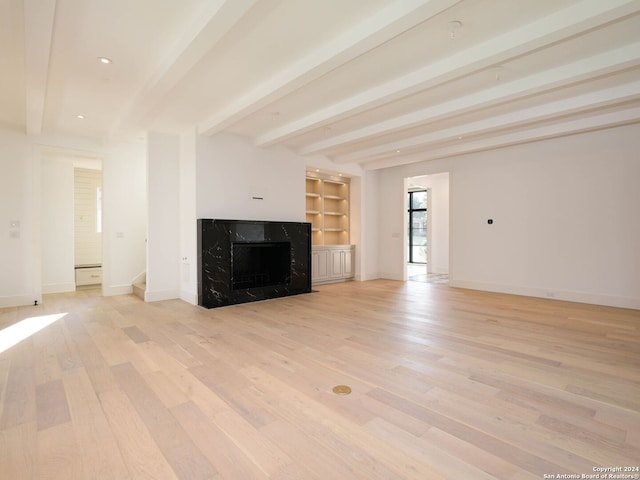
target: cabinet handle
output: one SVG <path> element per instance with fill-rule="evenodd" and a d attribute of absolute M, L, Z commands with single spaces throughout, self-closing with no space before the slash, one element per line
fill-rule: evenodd
<path fill-rule="evenodd" d="M 91 278 L 98 278 L 101 276 L 98 274 L 93 274 L 92 273 Z"/>

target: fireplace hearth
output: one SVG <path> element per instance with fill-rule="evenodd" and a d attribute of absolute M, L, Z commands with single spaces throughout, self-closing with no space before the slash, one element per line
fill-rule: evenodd
<path fill-rule="evenodd" d="M 204 219 L 198 219 L 198 305 L 209 308 L 311 292 L 311 227 L 310 223 Z"/>

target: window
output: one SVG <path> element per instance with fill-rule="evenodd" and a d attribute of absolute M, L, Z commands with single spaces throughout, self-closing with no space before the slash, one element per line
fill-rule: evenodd
<path fill-rule="evenodd" d="M 421 190 L 419 191 L 410 191 L 408 194 L 408 228 L 409 250 L 409 263 L 426 263 L 427 239 L 427 190 Z"/>

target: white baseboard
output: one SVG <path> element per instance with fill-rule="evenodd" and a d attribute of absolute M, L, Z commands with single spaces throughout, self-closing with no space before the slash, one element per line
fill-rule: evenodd
<path fill-rule="evenodd" d="M 622 297 L 598 294 L 580 292 L 560 291 L 548 289 L 476 282 L 450 279 L 449 285 L 453 287 L 494 292 L 566 301 L 573 302 L 640 310 L 640 298 Z"/>
<path fill-rule="evenodd" d="M 397 273 L 384 272 L 380 272 L 378 278 L 382 279 L 403 281 L 403 275 L 401 272 Z"/>
<path fill-rule="evenodd" d="M 433 266 L 433 267 L 430 272 L 430 273 L 437 274 L 448 274 L 449 272 L 448 268 L 446 267 Z"/>
<path fill-rule="evenodd" d="M 131 284 L 127 284 L 129 285 L 125 285 L 103 286 L 102 290 L 103 296 L 109 296 L 122 295 L 131 294 L 133 290 Z"/>
<path fill-rule="evenodd" d="M 188 303 L 192 305 L 197 305 L 198 303 L 198 297 L 197 293 L 194 293 L 182 290 L 180 294 L 179 298 Z"/>
<path fill-rule="evenodd" d="M 75 283 L 64 283 L 62 284 L 50 284 L 42 285 L 42 293 L 45 294 L 72 292 L 76 290 L 76 286 Z"/>
<path fill-rule="evenodd" d="M 35 295 L 17 295 L 19 296 L 14 296 L 0 297 L 0 308 L 21 306 L 32 305 L 34 304 L 34 300 L 38 300 L 39 304 L 42 300 L 33 296 Z"/>
<path fill-rule="evenodd" d="M 368 273 L 362 274 L 356 274 L 354 278 L 357 281 L 366 281 L 373 280 L 381 278 L 381 277 L 377 272 L 373 273 L 369 272 Z"/>
<path fill-rule="evenodd" d="M 171 290 L 151 292 L 148 289 L 145 293 L 145 302 L 152 302 L 166 300 L 175 299 L 180 298 L 180 292 L 176 290 Z"/>

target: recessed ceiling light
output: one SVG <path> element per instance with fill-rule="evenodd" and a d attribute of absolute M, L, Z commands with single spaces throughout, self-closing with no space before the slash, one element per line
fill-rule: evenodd
<path fill-rule="evenodd" d="M 86 118 L 85 117 L 85 116 L 81 114 L 80 114 L 76 116 L 76 118 L 81 119 L 81 120 Z"/>
<path fill-rule="evenodd" d="M 321 170 L 317 168 L 316 167 L 315 171 L 318 172 Z"/>
<path fill-rule="evenodd" d="M 112 60 L 106 57 L 98 57 L 98 60 L 103 64 L 111 64 L 112 62 Z"/>
<path fill-rule="evenodd" d="M 400 153 L 402 151 L 398 149 L 397 151 L 396 149 L 396 153 Z"/>

